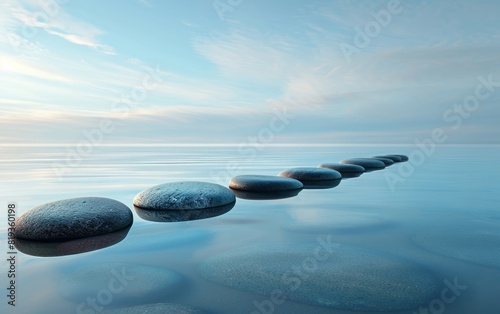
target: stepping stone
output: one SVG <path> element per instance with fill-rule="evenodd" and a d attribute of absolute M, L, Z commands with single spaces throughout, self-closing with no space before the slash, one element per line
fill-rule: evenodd
<path fill-rule="evenodd" d="M 352 164 L 330 163 L 324 163 L 326 164 L 321 164 L 317 167 L 324 168 L 326 168 L 338 171 L 342 176 L 344 178 L 349 178 L 358 177 L 365 172 L 365 168 L 361 166 Z"/>
<path fill-rule="evenodd" d="M 378 157 L 373 157 L 373 159 L 376 159 L 382 161 L 385 165 L 386 167 L 389 166 L 393 165 L 395 163 L 392 159 L 388 158 Z"/>
<path fill-rule="evenodd" d="M 380 156 L 375 156 L 372 158 L 386 158 L 390 159 L 396 163 L 401 162 L 402 162 L 402 158 L 398 156 L 392 155 L 382 155 Z"/>
<path fill-rule="evenodd" d="M 433 275 L 414 263 L 385 253 L 366 248 L 330 242 L 331 237 L 320 237 L 316 243 L 303 243 L 297 242 L 255 245 L 235 249 L 212 257 L 199 266 L 201 276 L 212 282 L 237 289 L 266 296 L 282 293 L 288 299 L 317 306 L 327 307 L 345 311 L 357 311 L 384 312 L 413 310 L 439 297 L 442 284 Z"/>
<path fill-rule="evenodd" d="M 366 169 L 364 171 L 380 170 L 385 168 L 385 164 L 381 161 L 373 158 L 353 158 L 351 159 L 343 160 L 339 163 L 348 164 L 353 164 L 361 166 Z"/>
<path fill-rule="evenodd" d="M 405 155 L 389 154 L 391 155 L 386 155 L 382 157 L 399 157 L 403 163 L 404 162 L 405 162 L 409 160 L 409 157 Z"/>
<path fill-rule="evenodd" d="M 241 175 L 232 178 L 229 184 L 229 188 L 236 190 L 250 192 L 257 192 L 272 193 L 294 191 L 299 191 L 303 188 L 303 184 L 299 181 L 294 179 L 289 178 L 285 178 L 277 176 L 257 175 Z"/>
<path fill-rule="evenodd" d="M 186 181 L 182 182 L 176 182 L 163 184 L 151 187 L 137 194 L 134 199 L 133 204 L 137 207 L 147 210 L 193 210 L 210 208 L 228 205 L 235 202 L 235 195 L 228 189 L 220 185 L 212 183 L 191 181 Z"/>
<path fill-rule="evenodd" d="M 122 203 L 112 199 L 96 197 L 84 197 L 57 201 L 44 204 L 33 208 L 24 213 L 17 218 L 16 223 L 15 237 L 21 239 L 35 241 L 60 241 L 101 235 L 118 231 L 131 225 L 133 221 L 133 216 L 131 211 L 127 206 Z"/>
<path fill-rule="evenodd" d="M 305 167 L 300 167 L 296 168 L 292 168 L 281 172 L 277 176 L 290 178 L 298 180 L 302 182 L 305 188 L 329 188 L 334 187 L 340 184 L 342 177 L 341 173 L 335 170 L 323 168 Z"/>
<path fill-rule="evenodd" d="M 77 304 L 86 303 L 88 297 L 92 298 L 110 300 L 115 304 L 132 305 L 144 302 L 145 299 L 160 299 L 176 292 L 181 286 L 183 279 L 181 275 L 173 271 L 162 268 L 142 265 L 123 263 L 104 263 L 90 266 L 85 266 L 74 272 L 66 276 L 59 284 L 59 292 L 62 297 Z M 110 289 L 110 285 L 114 290 Z"/>
<path fill-rule="evenodd" d="M 417 232 L 412 238 L 413 242 L 422 248 L 436 254 L 453 258 L 467 262 L 489 267 L 500 268 L 500 233 L 497 228 L 493 228 L 487 225 L 477 224 L 478 225 L 454 226 L 445 226 L 434 229 Z"/>
<path fill-rule="evenodd" d="M 154 304 L 150 304 L 128 307 L 124 307 L 105 310 L 100 313 L 105 314 L 167 314 L 207 314 L 208 312 L 188 306 L 176 304 L 166 303 L 158 303 Z"/>

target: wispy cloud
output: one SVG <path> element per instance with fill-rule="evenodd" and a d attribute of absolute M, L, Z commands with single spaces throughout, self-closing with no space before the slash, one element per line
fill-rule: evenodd
<path fill-rule="evenodd" d="M 38 2 L 32 2 L 22 3 L 18 1 L 8 0 L 3 3 L 5 20 L 1 22 L 1 26 L 7 33 L 7 37 L 16 37 L 20 40 L 28 40 L 32 42 L 36 32 L 43 30 L 50 34 L 64 39 L 70 43 L 87 47 L 100 51 L 106 54 L 115 54 L 114 50 L 112 47 L 101 42 L 98 38 L 104 34 L 102 31 L 93 25 L 78 19 L 66 12 L 63 5 L 60 5 L 56 2 L 57 9 L 49 11 L 44 10 Z"/>

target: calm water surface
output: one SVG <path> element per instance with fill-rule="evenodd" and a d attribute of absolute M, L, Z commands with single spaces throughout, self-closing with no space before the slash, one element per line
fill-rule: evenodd
<path fill-rule="evenodd" d="M 15 309 L 7 305 L 7 299 L 2 292 L 0 313 L 79 313 L 77 303 L 62 297 L 63 281 L 71 274 L 85 266 L 98 267 L 104 263 L 117 262 L 159 267 L 177 272 L 183 277 L 179 290 L 164 296 L 145 296 L 132 302 L 116 296 L 100 310 L 128 305 L 163 302 L 189 305 L 214 313 L 259 313 L 257 305 L 269 299 L 269 295 L 232 287 L 204 279 L 198 268 L 206 261 L 225 252 L 250 245 L 280 245 L 293 248 L 295 243 L 316 245 L 318 237 L 331 237 L 335 242 L 377 252 L 382 256 L 408 261 L 434 277 L 438 283 L 436 296 L 421 304 L 429 313 L 486 314 L 500 313 L 500 239 L 499 146 L 440 146 L 412 171 L 400 164 L 342 181 L 339 186 L 331 189 L 304 189 L 297 197 L 275 200 L 253 200 L 237 199 L 235 207 L 224 215 L 202 220 L 164 223 L 142 220 L 134 211 L 134 223 L 125 238 L 115 245 L 85 253 L 54 257 L 38 257 L 19 252 L 17 258 L 17 304 Z M 263 174 L 274 175 L 290 167 L 311 166 L 353 157 L 367 157 L 390 153 L 411 155 L 415 146 L 389 146 L 266 147 L 252 155 L 239 153 L 237 147 L 198 146 L 194 147 L 98 147 L 77 166 L 61 169 L 67 155 L 65 147 L 0 147 L 0 187 L 4 214 L 0 225 L 2 249 L 1 281 L 4 292 L 7 286 L 6 203 L 17 201 L 18 214 L 43 203 L 72 197 L 97 196 L 119 200 L 132 208 L 132 200 L 135 194 L 152 185 L 183 180 L 209 181 L 226 185 L 232 176 L 240 174 Z M 273 313 L 358 313 L 351 311 L 287 300 L 274 306 Z M 447 288 L 445 281 L 454 282 L 467 287 L 449 302 L 442 302 L 439 292 Z M 384 279 L 369 281 L 374 290 L 384 291 Z M 419 307 L 394 313 L 419 313 Z M 394 186 L 390 184 L 401 173 L 405 175 Z M 302 287 L 309 287 L 308 280 L 318 280 L 303 278 Z M 137 280 L 135 285 L 140 294 L 142 280 Z M 251 282 L 255 278 L 229 278 Z M 263 291 L 270 291 L 275 287 L 262 287 Z M 366 268 L 361 276 L 369 275 Z"/>

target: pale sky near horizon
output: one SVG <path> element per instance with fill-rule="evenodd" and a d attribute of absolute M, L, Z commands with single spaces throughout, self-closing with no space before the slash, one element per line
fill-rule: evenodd
<path fill-rule="evenodd" d="M 102 144 L 139 143 L 238 143 L 253 140 L 269 143 L 329 143 L 410 144 L 430 137 L 434 128 L 442 128 L 448 144 L 464 143 L 483 144 L 500 143 L 500 1 L 404 1 L 248 0 L 186 1 L 128 0 L 124 1 L 28 0 L 23 1 L 3 0 L 0 6 L 0 143 L 77 143 L 106 123 L 111 125 L 102 138 Z"/>

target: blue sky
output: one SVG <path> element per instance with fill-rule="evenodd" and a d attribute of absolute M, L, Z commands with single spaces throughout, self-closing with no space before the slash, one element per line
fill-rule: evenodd
<path fill-rule="evenodd" d="M 190 0 L 181 1 L 135 0 L 111 1 L 32 0 L 20 1 L 4 0 L 0 6 L 0 143 L 76 144 L 104 121 L 112 123 L 112 130 L 103 135 L 103 144 L 162 143 L 241 143 L 256 138 L 269 143 L 329 143 L 412 144 L 415 140 L 428 138 L 434 128 L 442 128 L 448 136 L 446 143 L 500 143 L 498 122 L 500 115 L 500 1 L 368 1 L 228 0 L 212 1 Z M 459 112 L 454 105 L 472 101 L 480 81 L 479 76 L 494 83 L 492 88 L 482 87 L 484 97 L 469 110 Z"/>

